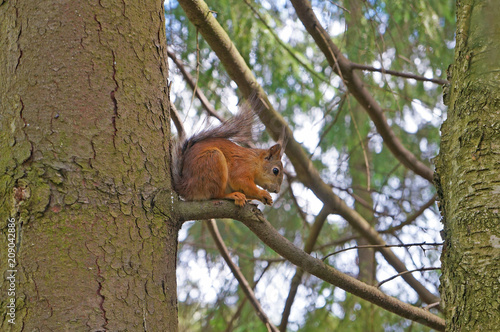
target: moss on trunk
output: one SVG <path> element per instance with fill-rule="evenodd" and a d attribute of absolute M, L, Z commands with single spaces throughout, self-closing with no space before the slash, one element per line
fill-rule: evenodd
<path fill-rule="evenodd" d="M 457 1 L 457 39 L 454 65 L 450 68 L 451 86 L 445 99 L 449 107 L 448 118 L 442 126 L 441 150 L 436 162 L 437 169 L 436 180 L 444 226 L 445 247 L 442 256 L 441 292 L 444 303 L 448 331 L 490 331 L 498 329 L 500 318 L 500 304 L 498 300 L 500 289 L 500 213 L 500 170 L 499 166 L 500 144 L 500 61 L 500 26 L 499 22 L 500 8 L 495 0 L 471 1 Z"/>

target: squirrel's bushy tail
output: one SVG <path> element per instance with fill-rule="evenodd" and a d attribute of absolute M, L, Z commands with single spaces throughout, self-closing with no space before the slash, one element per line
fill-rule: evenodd
<path fill-rule="evenodd" d="M 244 101 L 240 107 L 238 114 L 226 121 L 216 126 L 206 128 L 187 139 L 181 139 L 175 143 L 173 150 L 172 161 L 172 174 L 174 190 L 179 193 L 182 185 L 182 168 L 184 161 L 184 155 L 194 144 L 210 138 L 218 138 L 227 139 L 239 144 L 246 144 L 250 142 L 252 138 L 252 127 L 257 114 L 253 109 L 253 105 L 255 105 L 255 95 L 248 100 Z"/>

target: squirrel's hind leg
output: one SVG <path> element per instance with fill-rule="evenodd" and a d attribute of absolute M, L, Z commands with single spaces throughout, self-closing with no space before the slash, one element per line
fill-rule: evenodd
<path fill-rule="evenodd" d="M 186 180 L 184 193 L 182 196 L 188 200 L 203 200 L 217 198 L 222 198 L 234 200 L 236 205 L 240 206 L 244 206 L 246 202 L 246 196 L 240 192 L 236 192 L 226 193 L 233 190 L 228 189 L 228 178 L 229 176 L 227 162 L 223 153 L 217 147 L 207 147 L 199 150 L 192 154 L 185 160 L 185 164 L 190 165 L 189 169 L 185 169 L 183 176 Z"/>
<path fill-rule="evenodd" d="M 189 156 L 189 160 L 185 160 L 185 164 L 190 165 L 189 169 L 185 168 L 183 176 L 186 181 L 184 197 L 189 200 L 203 200 L 215 198 L 224 198 L 228 179 L 228 170 L 226 161 L 222 152 L 216 148 L 207 148 L 197 152 L 194 156 Z"/>
<path fill-rule="evenodd" d="M 229 173 L 226 159 L 223 153 L 217 148 L 211 148 L 204 151 L 200 156 L 200 164 L 203 170 L 210 170 L 200 172 L 199 176 L 201 179 L 200 183 L 206 192 L 210 194 L 208 198 L 222 198 L 234 200 L 236 205 L 240 206 L 244 206 L 246 202 L 246 196 L 240 192 L 234 192 L 226 194 L 228 188 L 227 188 Z"/>

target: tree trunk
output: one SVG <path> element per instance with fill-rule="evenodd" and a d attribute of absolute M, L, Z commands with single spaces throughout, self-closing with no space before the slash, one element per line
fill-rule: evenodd
<path fill-rule="evenodd" d="M 442 126 L 441 151 L 436 161 L 437 167 L 436 180 L 443 219 L 445 247 L 442 256 L 441 292 L 444 303 L 448 331 L 497 331 L 500 320 L 499 294 L 500 266 L 500 173 L 499 162 L 500 140 L 500 87 L 499 82 L 500 62 L 500 7 L 496 0 L 468 1 L 457 1 L 457 37 L 454 66 L 450 68 L 451 86 L 444 98 L 449 107 L 448 118 Z"/>
<path fill-rule="evenodd" d="M 28 331 L 177 330 L 176 274 L 177 222 L 154 215 L 150 201 L 157 189 L 171 189 L 169 170 L 169 128 L 164 10 L 162 1 L 137 2 L 125 0 L 120 2 L 52 1 L 0 1 L 0 96 L 1 100 L 0 181 L 0 226 L 5 235 L 0 236 L 2 277 L 1 282 L 1 331 Z M 7 307 L 15 299 L 15 311 Z M 12 296 L 8 293 L 13 284 L 16 290 Z"/>

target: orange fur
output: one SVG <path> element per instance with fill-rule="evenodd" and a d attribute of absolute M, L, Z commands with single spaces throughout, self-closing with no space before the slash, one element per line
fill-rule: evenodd
<path fill-rule="evenodd" d="M 202 200 L 216 198 L 234 199 L 236 205 L 243 206 L 247 199 L 255 199 L 269 205 L 273 203 L 271 196 L 266 190 L 277 193 L 280 189 L 283 177 L 283 166 L 281 160 L 281 144 L 277 144 L 269 149 L 253 149 L 240 146 L 225 138 L 204 138 L 184 146 L 180 158 L 179 173 L 174 178 L 174 187 L 181 196 L 187 200 Z"/>

